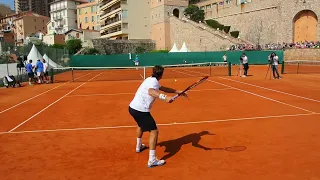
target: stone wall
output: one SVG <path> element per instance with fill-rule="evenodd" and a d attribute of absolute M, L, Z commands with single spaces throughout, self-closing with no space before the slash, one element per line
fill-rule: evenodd
<path fill-rule="evenodd" d="M 136 53 L 136 48 L 140 47 L 145 49 L 147 51 L 151 51 L 155 49 L 155 42 L 151 40 L 116 40 L 98 39 L 94 39 L 92 40 L 93 44 L 94 48 L 95 48 L 102 54 L 108 54 L 106 55 L 113 54 L 119 54 L 132 53 Z"/>
<path fill-rule="evenodd" d="M 212 13 L 212 18 L 225 25 L 231 25 L 231 31 L 236 30 L 240 30 L 240 37 L 248 40 L 256 44 L 263 44 L 281 42 L 293 42 L 293 19 L 300 11 L 305 10 L 311 10 L 317 14 L 318 18 L 320 20 L 320 0 L 307 0 L 305 4 L 303 0 L 256 0 L 250 3 L 239 5 L 234 4 L 223 8 L 219 8 L 217 13 Z M 320 21 L 319 21 L 318 30 L 318 39 L 320 39 Z"/>
<path fill-rule="evenodd" d="M 171 48 L 175 42 L 179 50 L 181 48 L 183 43 L 185 42 L 188 48 L 191 52 L 202 51 L 220 51 L 222 47 L 223 51 L 224 50 L 231 45 L 235 44 L 228 39 L 228 37 L 224 36 L 222 36 L 219 31 L 219 33 L 214 32 L 214 30 L 205 29 L 200 25 L 195 25 L 199 23 L 188 22 L 180 19 L 178 19 L 175 17 L 171 17 L 170 20 L 170 30 Z"/>
<path fill-rule="evenodd" d="M 284 59 L 285 61 L 292 60 L 316 60 L 320 61 L 320 49 L 288 49 L 284 51 Z"/>

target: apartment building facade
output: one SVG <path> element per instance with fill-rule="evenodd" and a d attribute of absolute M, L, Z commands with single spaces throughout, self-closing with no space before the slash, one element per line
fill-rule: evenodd
<path fill-rule="evenodd" d="M 14 43 L 15 41 L 15 31 L 14 20 L 23 15 L 29 12 L 25 12 L 23 13 L 7 15 L 3 17 L 0 17 L 0 41 L 6 41 L 4 42 Z"/>
<path fill-rule="evenodd" d="M 31 35 L 36 35 L 40 33 L 45 34 L 47 33 L 47 24 L 50 20 L 50 18 L 45 16 L 40 15 L 32 12 L 30 12 L 16 18 L 13 22 L 15 29 L 14 27 L 15 37 L 15 43 L 18 47 L 19 46 L 23 45 L 27 37 Z"/>
<path fill-rule="evenodd" d="M 98 13 L 99 11 L 99 7 L 98 0 L 94 1 L 83 4 L 77 6 L 77 11 L 78 23 L 77 27 L 80 29 L 97 30 L 99 31 L 100 29 L 100 17 Z"/>
<path fill-rule="evenodd" d="M 50 3 L 50 7 L 51 27 L 53 32 L 57 34 L 63 34 L 69 30 L 77 28 L 78 21 L 77 18 L 77 6 L 84 3 L 88 2 L 84 0 L 54 0 L 54 1 Z"/>
<path fill-rule="evenodd" d="M 16 13 L 28 11 L 31 11 L 40 15 L 47 16 L 49 16 L 50 15 L 49 10 L 49 4 L 54 0 L 14 0 L 14 5 L 15 11 Z"/>
<path fill-rule="evenodd" d="M 99 13 L 100 17 L 100 21 L 101 29 L 100 27 L 101 38 L 116 39 L 151 39 L 151 34 L 150 15 L 151 11 L 150 6 L 150 0 L 115 0 L 101 0 L 99 4 L 100 11 Z"/>

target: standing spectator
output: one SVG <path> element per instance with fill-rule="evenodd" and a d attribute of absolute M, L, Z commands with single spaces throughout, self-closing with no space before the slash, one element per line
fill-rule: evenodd
<path fill-rule="evenodd" d="M 244 77 L 247 77 L 248 69 L 249 69 L 248 58 L 244 52 L 241 57 L 240 55 L 240 61 L 243 66 L 244 72 Z"/>
<path fill-rule="evenodd" d="M 43 83 L 43 76 L 44 68 L 43 63 L 39 60 L 41 59 L 38 59 L 36 65 L 38 79 L 38 83 Z"/>
<path fill-rule="evenodd" d="M 272 65 L 273 77 L 275 79 L 281 79 L 280 75 L 279 74 L 278 69 L 279 59 L 275 52 L 273 52 L 270 56 L 270 64 Z"/>
<path fill-rule="evenodd" d="M 29 60 L 29 62 L 26 66 L 27 74 L 28 72 L 29 81 L 29 85 L 31 86 L 34 84 L 31 83 L 34 78 L 34 71 L 33 73 L 34 66 L 32 64 L 32 60 Z"/>
<path fill-rule="evenodd" d="M 225 52 L 222 58 L 224 63 L 227 63 L 227 56 Z M 226 64 L 226 66 L 227 66 L 227 65 Z"/>
<path fill-rule="evenodd" d="M 48 82 L 48 64 L 44 58 L 43 63 L 43 74 L 47 84 L 48 84 L 49 80 Z"/>

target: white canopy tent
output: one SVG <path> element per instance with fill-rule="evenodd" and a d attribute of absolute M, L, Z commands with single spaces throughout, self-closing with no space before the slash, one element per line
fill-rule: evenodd
<path fill-rule="evenodd" d="M 43 57 L 44 61 L 45 59 L 48 64 L 50 69 L 51 68 L 56 68 L 61 67 L 63 66 L 59 65 L 50 59 L 47 55 L 46 53 Z"/>
<path fill-rule="evenodd" d="M 188 49 L 185 42 L 184 42 L 181 49 L 180 48 L 179 52 L 190 52 L 190 50 L 188 50 Z"/>
<path fill-rule="evenodd" d="M 37 60 L 40 59 L 41 61 L 43 60 L 42 56 L 35 46 L 34 44 L 32 47 L 32 48 L 29 53 L 27 57 L 28 58 L 27 62 L 28 61 L 27 63 L 29 63 L 29 60 L 32 60 L 32 65 L 36 65 Z"/>
<path fill-rule="evenodd" d="M 172 48 L 169 52 L 179 52 L 179 50 L 176 45 L 176 44 L 175 42 Z"/>

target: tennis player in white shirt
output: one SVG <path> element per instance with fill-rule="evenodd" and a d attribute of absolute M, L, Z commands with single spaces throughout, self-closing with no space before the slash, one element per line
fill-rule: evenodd
<path fill-rule="evenodd" d="M 158 137 L 158 129 L 155 121 L 150 113 L 150 111 L 155 100 L 157 98 L 166 102 L 169 102 L 172 97 L 166 95 L 159 92 L 159 90 L 164 92 L 169 93 L 177 94 L 183 92 L 167 87 L 161 86 L 159 82 L 162 77 L 165 69 L 161 66 L 155 66 L 153 69 L 153 73 L 151 77 L 146 78 L 142 84 L 141 84 L 129 106 L 129 112 L 134 119 L 138 125 L 137 132 L 137 139 L 136 152 L 138 153 L 147 147 L 141 143 L 141 139 L 143 135 L 143 132 L 150 132 L 149 147 L 149 154 L 148 167 L 160 166 L 166 163 L 164 160 L 158 160 L 155 153 Z M 186 97 L 188 95 L 182 94 Z"/>

